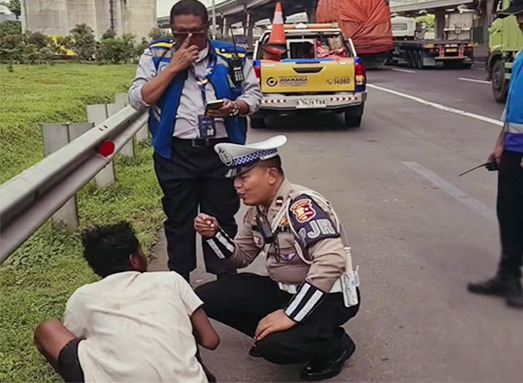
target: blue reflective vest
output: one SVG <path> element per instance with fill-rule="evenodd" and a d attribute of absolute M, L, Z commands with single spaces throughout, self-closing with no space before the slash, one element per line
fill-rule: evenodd
<path fill-rule="evenodd" d="M 506 125 L 506 132 L 504 140 L 504 150 L 523 153 L 523 50 L 519 52 L 513 65 L 507 102 L 506 107 L 505 121 Z"/>
<path fill-rule="evenodd" d="M 178 74 L 172 81 L 156 105 L 151 106 L 149 110 L 149 126 L 152 136 L 152 143 L 156 153 L 166 158 L 171 158 L 171 143 L 175 126 L 175 119 L 185 81 L 189 75 L 187 70 Z M 218 99 L 236 100 L 241 94 L 242 90 L 241 84 L 234 84 L 231 80 L 227 63 L 233 52 L 237 52 L 239 57 L 245 61 L 246 55 L 244 49 L 235 47 L 229 43 L 214 41 L 209 41 L 209 54 L 215 56 L 216 64 L 212 73 L 209 78 Z M 237 116 L 224 118 L 224 122 L 230 143 L 245 144 L 246 140 L 247 122 L 245 117 Z M 174 42 L 166 40 L 151 42 L 150 49 L 156 69 L 169 63 L 172 57 Z"/>

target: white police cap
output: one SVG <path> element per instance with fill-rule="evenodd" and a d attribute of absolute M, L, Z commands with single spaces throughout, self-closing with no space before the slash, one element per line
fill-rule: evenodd
<path fill-rule="evenodd" d="M 243 145 L 228 143 L 222 143 L 215 145 L 214 149 L 218 154 L 221 161 L 230 169 L 226 176 L 227 177 L 234 177 L 253 168 L 258 162 L 269 159 L 278 155 L 278 148 L 284 145 L 287 141 L 287 137 L 283 135 L 279 135 L 260 142 Z"/>

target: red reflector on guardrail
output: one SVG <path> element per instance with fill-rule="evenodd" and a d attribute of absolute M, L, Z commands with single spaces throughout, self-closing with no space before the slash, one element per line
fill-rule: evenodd
<path fill-rule="evenodd" d="M 114 143 L 112 141 L 108 140 L 106 140 L 101 143 L 98 149 L 99 154 L 103 155 L 101 156 L 107 157 L 114 153 L 115 147 Z"/>

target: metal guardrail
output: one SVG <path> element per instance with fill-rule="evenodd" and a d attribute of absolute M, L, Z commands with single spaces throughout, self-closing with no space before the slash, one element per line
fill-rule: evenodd
<path fill-rule="evenodd" d="M 116 154 L 147 122 L 147 113 L 139 112 L 127 106 L 73 141 L 54 152 L 41 161 L 7 182 L 0 186 L 0 265 L 44 223 L 113 159 Z M 114 145 L 114 151 L 106 156 L 99 153 L 100 145 L 106 141 L 111 141 Z"/>

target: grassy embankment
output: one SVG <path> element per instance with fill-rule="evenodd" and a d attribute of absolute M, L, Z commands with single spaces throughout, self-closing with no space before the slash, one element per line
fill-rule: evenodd
<path fill-rule="evenodd" d="M 59 380 L 38 353 L 33 343 L 32 331 L 38 322 L 51 318 L 61 318 L 66 300 L 77 287 L 96 279 L 82 259 L 78 232 L 88 225 L 128 220 L 133 224 L 145 249 L 149 249 L 155 240 L 162 218 L 160 199 L 160 190 L 155 178 L 151 160 L 152 151 L 149 145 L 138 146 L 136 156 L 132 161 L 121 158 L 116 159 L 117 184 L 103 190 L 97 190 L 91 182 L 79 194 L 79 210 L 81 226 L 77 232 L 70 235 L 54 231 L 50 224 L 45 225 L 0 267 L 0 382 L 51 382 Z M 38 67 L 16 66 L 14 73 L 9 73 L 5 66 L 0 66 L 0 183 L 5 182 L 25 169 L 39 161 L 43 156 L 43 146 L 39 124 L 47 122 L 86 122 L 85 105 L 90 104 L 114 102 L 114 93 L 126 92 L 136 67 L 130 65 L 114 66 L 104 66 L 73 64 L 65 64 L 51 67 Z"/>

